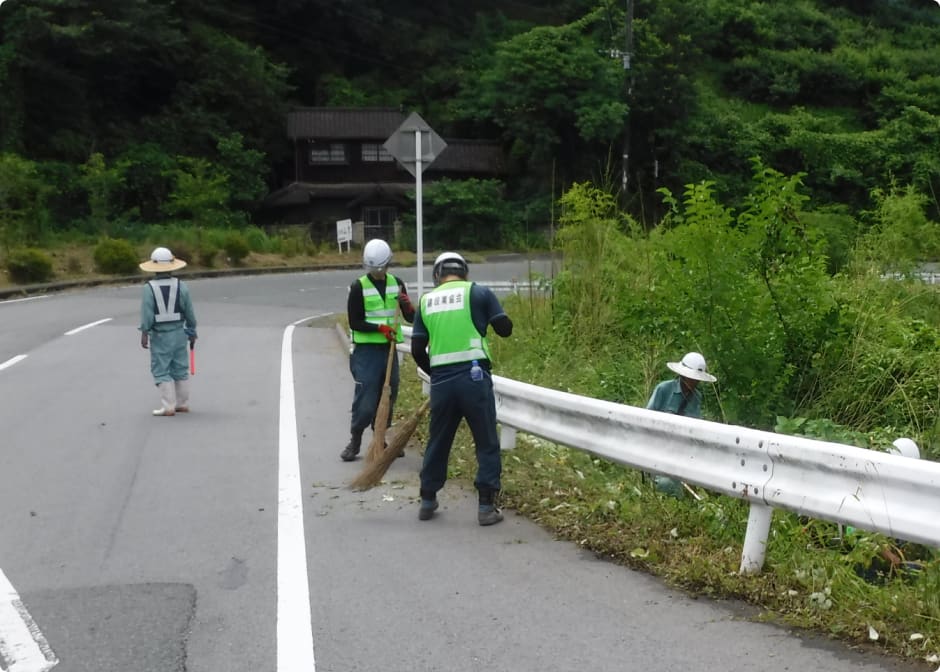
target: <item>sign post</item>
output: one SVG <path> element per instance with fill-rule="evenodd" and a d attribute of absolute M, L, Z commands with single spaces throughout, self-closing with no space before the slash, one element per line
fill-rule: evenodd
<path fill-rule="evenodd" d="M 443 139 L 414 111 L 388 139 L 383 146 L 399 163 L 416 178 L 416 213 L 417 295 L 419 301 L 423 291 L 423 219 L 422 172 L 447 146 Z"/>

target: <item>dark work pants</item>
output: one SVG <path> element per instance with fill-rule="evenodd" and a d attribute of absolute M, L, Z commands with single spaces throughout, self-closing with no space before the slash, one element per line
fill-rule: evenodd
<path fill-rule="evenodd" d="M 430 397 L 430 436 L 426 447 L 420 476 L 422 493 L 435 493 L 443 487 L 447 477 L 447 466 L 454 436 L 462 419 L 466 419 L 474 439 L 478 466 L 475 482 L 476 488 L 482 492 L 495 492 L 500 489 L 501 458 L 496 426 L 496 410 L 492 379 L 489 373 L 485 372 L 482 381 L 471 381 L 469 370 L 465 370 L 441 381 L 432 374 Z"/>
<path fill-rule="evenodd" d="M 389 344 L 357 344 L 350 356 L 350 370 L 355 383 L 354 397 L 352 402 L 350 431 L 354 435 L 361 435 L 367 427 L 373 426 L 384 383 L 389 352 Z M 395 353 L 390 382 L 391 393 L 390 397 L 391 403 L 388 424 L 391 425 L 393 410 L 399 387 L 399 376 L 398 357 Z"/>

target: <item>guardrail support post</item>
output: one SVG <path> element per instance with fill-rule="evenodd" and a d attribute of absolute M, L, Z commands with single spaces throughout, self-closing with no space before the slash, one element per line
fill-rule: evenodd
<path fill-rule="evenodd" d="M 517 430 L 504 424 L 500 425 L 500 450 L 511 450 L 515 448 Z"/>
<path fill-rule="evenodd" d="M 773 512 L 772 508 L 758 502 L 751 502 L 739 574 L 752 574 L 760 572 L 764 563 L 766 548 Z"/>

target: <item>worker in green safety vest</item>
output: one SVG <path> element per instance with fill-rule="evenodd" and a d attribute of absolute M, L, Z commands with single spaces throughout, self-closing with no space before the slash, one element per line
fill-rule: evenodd
<path fill-rule="evenodd" d="M 372 239 L 363 247 L 363 266 L 367 272 L 350 284 L 347 302 L 347 315 L 350 331 L 351 349 L 349 365 L 355 384 L 351 413 L 349 442 L 340 454 L 342 461 L 355 461 L 360 453 L 363 433 L 370 426 L 374 429 L 375 417 L 385 380 L 390 344 L 403 342 L 399 317 L 411 324 L 415 313 L 404 282 L 387 271 L 392 258 L 392 251 L 386 240 Z M 390 410 L 388 418 L 390 423 L 399 385 L 398 357 L 394 357 L 390 378 Z"/>
<path fill-rule="evenodd" d="M 432 269 L 436 288 L 423 296 L 414 322 L 411 351 L 417 365 L 429 375 L 431 384 L 430 399 L 430 429 L 421 471 L 419 520 L 430 520 L 438 507 L 437 492 L 443 487 L 447 477 L 447 466 L 454 437 L 461 420 L 465 419 L 474 438 L 478 466 L 475 482 L 479 497 L 477 517 L 479 525 L 488 526 L 502 521 L 503 517 L 497 506 L 497 497 L 501 487 L 501 458 L 497 429 L 495 399 L 491 374 L 491 357 L 486 335 L 490 326 L 498 336 L 507 337 L 512 333 L 512 322 L 491 290 L 468 280 L 468 265 L 462 256 L 454 252 L 445 252 L 437 257 Z"/>

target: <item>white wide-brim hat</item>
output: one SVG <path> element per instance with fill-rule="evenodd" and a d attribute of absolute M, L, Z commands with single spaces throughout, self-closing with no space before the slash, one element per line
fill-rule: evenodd
<path fill-rule="evenodd" d="M 140 269 L 147 272 L 161 273 L 162 272 L 170 272 L 181 269 L 187 265 L 186 261 L 175 258 L 170 250 L 164 247 L 158 247 L 153 250 L 150 259 L 139 264 Z"/>
<path fill-rule="evenodd" d="M 903 437 L 904 438 L 899 438 L 892 442 L 892 446 L 887 449 L 889 453 L 915 459 L 920 459 L 921 455 L 920 454 L 919 448 L 915 442 L 909 438 Z"/>
<path fill-rule="evenodd" d="M 694 352 L 689 352 L 684 356 L 680 362 L 667 362 L 667 367 L 674 372 L 683 377 L 704 382 L 716 382 L 717 378 L 713 375 L 707 372 L 707 365 L 705 359 L 700 353 Z"/>

